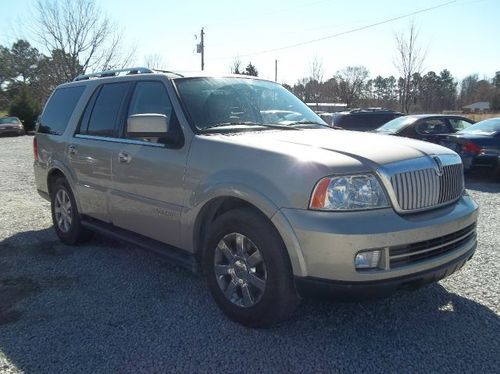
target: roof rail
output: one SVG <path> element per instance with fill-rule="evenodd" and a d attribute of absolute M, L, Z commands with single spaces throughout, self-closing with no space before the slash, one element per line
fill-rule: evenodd
<path fill-rule="evenodd" d="M 182 78 L 183 77 L 185 76 L 183 75 L 182 74 L 171 71 L 159 69 L 153 68 L 154 69 L 150 69 L 154 72 L 164 73 L 176 75 Z"/>
<path fill-rule="evenodd" d="M 112 70 L 109 70 L 87 74 L 77 76 L 73 81 L 77 81 L 86 80 L 93 78 L 100 78 L 117 76 L 121 73 L 126 73 L 126 75 L 140 74 L 149 73 L 154 73 L 154 70 L 144 67 L 135 67 L 131 68 L 128 68 Z"/>

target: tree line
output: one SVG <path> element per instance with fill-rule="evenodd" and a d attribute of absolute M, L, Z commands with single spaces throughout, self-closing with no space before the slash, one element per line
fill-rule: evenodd
<path fill-rule="evenodd" d="M 49 95 L 57 85 L 70 81 L 77 76 L 91 71 L 117 68 L 128 65 L 133 57 L 133 50 L 124 47 L 121 39 L 122 31 L 102 10 L 94 0 L 65 0 L 56 2 L 49 0 L 37 0 L 33 6 L 33 18 L 26 29 L 31 41 L 19 39 L 10 46 L 0 46 L 0 110 L 5 111 L 24 120 L 27 131 L 33 128 L 36 118 Z M 34 42 L 44 49 L 40 50 L 33 46 Z"/>
<path fill-rule="evenodd" d="M 478 74 L 472 74 L 459 81 L 452 74 L 449 70 L 445 69 L 440 72 L 429 71 L 424 74 L 417 72 L 412 74 L 408 82 L 402 77 L 389 76 L 385 77 L 379 75 L 374 78 L 370 78 L 368 69 L 363 66 L 349 66 L 340 70 L 332 77 L 324 81 L 318 79 L 312 68 L 310 77 L 300 79 L 293 85 L 284 86 L 305 102 L 317 103 L 322 102 L 334 102 L 345 103 L 349 107 L 383 107 L 410 113 L 437 113 L 448 110 L 460 110 L 463 106 L 480 101 L 488 101 L 493 110 L 500 110 L 500 70 L 493 78 L 479 78 Z"/>

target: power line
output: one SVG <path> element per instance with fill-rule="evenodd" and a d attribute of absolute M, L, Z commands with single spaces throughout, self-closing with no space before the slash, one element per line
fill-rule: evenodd
<path fill-rule="evenodd" d="M 292 11 L 301 8 L 308 7 L 312 7 L 321 3 L 327 2 L 331 2 L 331 0 L 318 0 L 290 7 L 283 7 L 269 11 L 265 12 L 260 12 L 256 15 L 252 15 L 239 18 L 226 20 L 226 21 L 210 23 L 207 25 L 207 29 L 210 29 L 212 27 L 216 29 L 229 24 L 240 24 L 244 22 L 252 20 L 256 18 L 262 19 L 263 17 L 272 16 L 277 14 L 281 14 L 284 12 Z"/>
<path fill-rule="evenodd" d="M 457 0 L 453 0 L 435 6 L 419 10 L 399 16 L 387 19 L 382 21 L 359 27 L 322 37 L 289 45 L 281 47 L 240 55 L 239 53 L 238 57 L 249 57 L 292 48 L 317 42 L 337 37 L 378 26 L 398 20 L 416 15 L 422 13 L 431 11 L 440 8 L 445 7 L 453 3 L 456 3 Z M 229 57 L 224 57 L 214 58 L 214 60 L 218 60 L 229 59 L 234 58 L 234 56 Z"/>

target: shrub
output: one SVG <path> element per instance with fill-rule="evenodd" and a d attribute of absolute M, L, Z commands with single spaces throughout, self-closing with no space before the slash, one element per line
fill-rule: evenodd
<path fill-rule="evenodd" d="M 30 131 L 34 130 L 35 123 L 40 112 L 40 107 L 33 98 L 29 90 L 23 86 L 15 97 L 9 109 L 9 115 L 19 117 L 23 122 L 25 131 Z"/>

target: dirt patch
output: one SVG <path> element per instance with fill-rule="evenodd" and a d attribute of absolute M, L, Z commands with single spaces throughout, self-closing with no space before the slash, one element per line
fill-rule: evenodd
<path fill-rule="evenodd" d="M 19 302 L 40 290 L 39 284 L 31 279 L 23 277 L 18 278 L 12 278 L 0 280 L 0 325 L 15 322 L 19 320 L 21 316 L 21 313 L 12 309 L 19 303 Z"/>
<path fill-rule="evenodd" d="M 42 291 L 45 289 L 50 289 L 65 290 L 69 289 L 74 285 L 78 283 L 78 277 L 54 276 L 56 277 L 45 277 L 37 281 L 25 277 L 0 279 L 0 325 L 2 325 L 16 322 L 21 319 L 22 313 L 14 308 L 18 303 L 34 294 Z"/>

